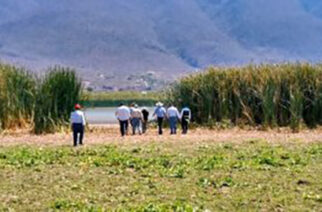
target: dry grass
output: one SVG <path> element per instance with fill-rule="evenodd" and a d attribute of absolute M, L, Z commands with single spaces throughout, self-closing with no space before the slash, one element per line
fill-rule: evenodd
<path fill-rule="evenodd" d="M 161 142 L 164 142 L 170 145 L 180 146 L 184 141 L 185 145 L 193 145 L 223 142 L 233 142 L 240 143 L 246 141 L 259 141 L 263 140 L 274 143 L 275 142 L 294 142 L 298 141 L 305 142 L 322 142 L 322 128 L 318 128 L 313 130 L 303 130 L 298 133 L 294 133 L 290 130 L 285 128 L 277 130 L 261 131 L 253 129 L 245 130 L 237 128 L 222 130 L 212 130 L 204 128 L 191 129 L 188 135 L 183 135 L 179 134 L 174 136 L 169 135 L 169 133 L 166 128 L 163 136 L 157 135 L 156 129 L 150 129 L 147 134 L 140 136 L 138 135 L 134 136 L 130 135 L 124 138 L 119 135 L 118 125 L 94 125 L 89 128 L 85 134 L 85 145 L 89 146 L 97 144 L 115 144 L 121 146 L 129 146 L 142 145 Z M 64 146 L 72 144 L 72 137 L 71 133 L 61 133 L 42 135 L 34 135 L 29 133 L 28 131 L 20 130 L 21 131 L 10 132 L 6 132 L 0 135 L 0 146 L 17 145 L 35 145 Z"/>

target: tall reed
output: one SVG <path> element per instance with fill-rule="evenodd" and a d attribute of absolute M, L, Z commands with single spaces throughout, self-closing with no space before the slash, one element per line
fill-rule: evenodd
<path fill-rule="evenodd" d="M 17 68 L 13 66 L 0 64 L 0 129 L 4 129 L 30 126 L 32 117 L 34 113 L 35 102 L 36 84 L 33 75 L 29 74 L 26 70 Z"/>
<path fill-rule="evenodd" d="M 48 73 L 38 86 L 36 98 L 36 103 L 34 119 L 34 131 L 36 134 L 45 133 L 50 133 L 55 132 L 61 128 L 68 126 L 69 121 L 70 113 L 73 109 L 74 104 L 80 101 L 81 97 L 82 86 L 81 81 L 76 75 L 74 70 L 56 66 L 58 67 L 51 68 Z"/>
<path fill-rule="evenodd" d="M 289 126 L 295 131 L 299 129 L 302 124 L 312 127 L 322 123 L 322 65 L 298 64 L 258 65 L 252 65 L 241 67 L 233 67 L 225 68 L 211 67 L 205 72 L 191 75 L 183 78 L 173 85 L 168 93 L 168 100 L 180 106 L 186 105 L 190 106 L 196 122 L 201 124 L 217 122 L 228 120 L 235 125 L 246 124 L 256 126 L 260 125 L 264 127 Z"/>

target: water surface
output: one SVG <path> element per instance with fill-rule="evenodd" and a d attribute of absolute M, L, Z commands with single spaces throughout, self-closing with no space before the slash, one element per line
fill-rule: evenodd
<path fill-rule="evenodd" d="M 117 108 L 115 107 L 97 107 L 95 108 L 88 108 L 85 110 L 85 114 L 87 122 L 90 124 L 113 124 L 118 123 L 117 119 L 115 117 L 115 112 Z M 153 113 L 154 109 L 153 107 L 146 107 L 149 111 L 150 113 L 149 118 L 151 118 Z"/>

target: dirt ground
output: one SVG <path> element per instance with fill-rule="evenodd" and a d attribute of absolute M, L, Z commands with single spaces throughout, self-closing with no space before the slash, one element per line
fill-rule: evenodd
<path fill-rule="evenodd" d="M 255 130 L 246 130 L 238 128 L 223 130 L 213 130 L 201 128 L 190 130 L 188 135 L 182 135 L 179 132 L 178 135 L 170 136 L 167 128 L 162 136 L 157 135 L 157 132 L 155 128 L 149 129 L 147 134 L 141 136 L 137 135 L 134 136 L 130 135 L 123 138 L 120 135 L 119 130 L 117 125 L 97 125 L 95 126 L 91 126 L 86 132 L 84 141 L 85 145 L 100 144 L 114 144 L 129 145 L 142 144 L 154 142 L 165 142 L 174 143 L 183 142 L 191 144 L 197 143 L 220 142 L 239 142 L 264 140 L 270 142 L 294 142 L 298 141 L 303 142 L 322 142 L 322 128 L 311 130 L 303 130 L 298 133 L 293 133 L 287 129 L 271 130 L 267 131 Z M 71 133 L 61 133 L 42 135 L 35 135 L 31 134 L 27 131 L 16 131 L 14 132 L 7 132 L 0 134 L 0 146 L 17 145 L 23 144 L 26 145 L 46 145 L 63 146 L 72 144 L 72 137 Z"/>

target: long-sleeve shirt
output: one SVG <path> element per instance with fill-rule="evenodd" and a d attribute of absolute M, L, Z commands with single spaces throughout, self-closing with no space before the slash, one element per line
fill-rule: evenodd
<path fill-rule="evenodd" d="M 118 120 L 123 121 L 129 120 L 131 115 L 130 114 L 130 109 L 126 106 L 121 106 L 119 107 L 118 107 L 116 112 L 115 115 Z"/>
<path fill-rule="evenodd" d="M 137 118 L 142 119 L 142 114 L 141 110 L 140 110 L 137 108 L 133 108 L 131 112 L 131 118 Z"/>
<path fill-rule="evenodd" d="M 172 117 L 176 117 L 180 119 L 180 115 L 178 109 L 176 107 L 172 106 L 170 107 L 169 107 L 167 111 L 167 115 L 169 118 Z"/>
<path fill-rule="evenodd" d="M 181 111 L 181 115 L 180 113 L 181 118 L 188 118 L 190 121 L 191 117 L 191 110 L 187 107 L 183 108 Z"/>
<path fill-rule="evenodd" d="M 166 115 L 166 109 L 163 107 L 157 107 L 154 112 L 153 117 L 155 115 L 159 118 L 164 118 Z"/>
<path fill-rule="evenodd" d="M 86 124 L 86 122 L 84 112 L 80 111 L 81 110 L 77 110 L 71 113 L 71 115 L 70 120 L 72 124 L 82 124 L 84 127 Z"/>

